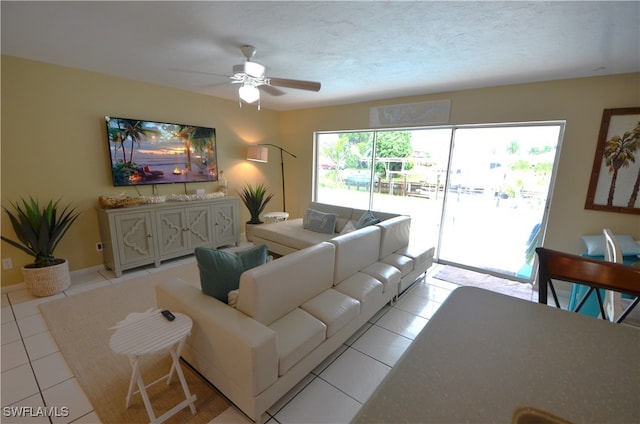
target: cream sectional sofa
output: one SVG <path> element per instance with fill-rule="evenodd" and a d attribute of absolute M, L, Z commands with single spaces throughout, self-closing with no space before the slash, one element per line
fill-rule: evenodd
<path fill-rule="evenodd" d="M 198 289 L 181 280 L 162 282 L 155 287 L 159 308 L 189 314 L 194 324 L 182 354 L 183 358 L 213 384 L 251 419 L 262 422 L 266 411 L 351 336 L 387 303 L 397 297 L 402 279 L 412 278 L 429 263 L 427 253 L 411 252 L 406 245 L 395 250 L 408 233 L 410 217 L 400 216 L 307 247 L 247 271 L 241 275 L 236 309 L 212 297 L 205 295 Z M 397 253 L 404 250 L 416 258 Z"/>
<path fill-rule="evenodd" d="M 382 229 L 379 257 L 381 261 L 392 265 L 401 270 L 402 274 L 401 282 L 398 287 L 400 293 L 405 290 L 432 265 L 435 249 L 431 247 L 427 248 L 410 245 L 410 226 L 411 220 L 409 216 L 377 211 L 373 214 L 382 221 L 376 225 Z M 303 219 L 299 218 L 277 223 L 266 224 L 255 227 L 253 231 L 253 242 L 257 245 L 266 244 L 270 252 L 280 255 L 285 255 L 339 236 L 349 221 L 356 223 L 366 211 L 358 209 L 325 204 L 317 202 L 311 202 L 308 208 L 327 213 L 335 213 L 338 217 L 334 234 L 319 233 L 303 228 Z"/>
<path fill-rule="evenodd" d="M 348 221 L 357 222 L 366 210 L 356 209 L 326 204 L 315 202 L 311 202 L 308 208 L 327 213 L 333 213 L 338 216 L 335 229 L 335 233 L 329 234 L 316 232 L 303 228 L 303 218 L 292 219 L 282 222 L 269 224 L 265 224 L 254 227 L 253 232 L 253 243 L 257 245 L 266 244 L 270 252 L 280 255 L 286 255 L 301 249 L 332 239 L 341 233 Z M 399 216 L 398 214 L 387 213 L 383 212 L 374 212 L 375 216 L 383 221 L 387 219 Z"/>

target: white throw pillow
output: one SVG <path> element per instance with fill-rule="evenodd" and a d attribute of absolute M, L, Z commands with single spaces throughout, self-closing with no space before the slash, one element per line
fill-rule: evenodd
<path fill-rule="evenodd" d="M 348 221 L 340 233 L 342 236 L 342 234 L 346 234 L 353 231 L 357 230 L 353 221 Z"/>
<path fill-rule="evenodd" d="M 229 291 L 228 296 L 228 305 L 234 308 L 238 307 L 237 306 L 237 300 L 239 292 L 239 289 L 237 289 Z"/>

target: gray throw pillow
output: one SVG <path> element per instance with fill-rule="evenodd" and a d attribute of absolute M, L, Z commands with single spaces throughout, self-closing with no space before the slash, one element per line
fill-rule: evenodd
<path fill-rule="evenodd" d="M 372 225 L 376 224 L 380 222 L 380 219 L 375 216 L 370 210 L 365 211 L 359 220 L 355 225 L 356 229 L 360 229 L 370 225 Z"/>
<path fill-rule="evenodd" d="M 308 209 L 303 216 L 303 228 L 308 229 L 315 232 L 329 234 L 333 234 L 335 230 L 337 218 L 337 214 L 331 213 L 325 213 L 312 209 Z"/>

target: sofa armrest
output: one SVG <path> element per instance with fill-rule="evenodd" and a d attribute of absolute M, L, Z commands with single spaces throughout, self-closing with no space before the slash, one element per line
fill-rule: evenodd
<path fill-rule="evenodd" d="M 161 283 L 156 286 L 157 307 L 186 314 L 191 317 L 193 324 L 192 334 L 187 341 L 189 348 L 193 350 L 197 358 L 206 358 L 207 364 L 202 364 L 202 368 L 211 366 L 245 392 L 255 396 L 275 382 L 278 376 L 278 357 L 276 333 L 264 325 L 222 302 L 204 294 L 198 289 L 179 279 Z M 200 369 L 197 364 L 191 364 L 216 385 L 215 377 Z"/>

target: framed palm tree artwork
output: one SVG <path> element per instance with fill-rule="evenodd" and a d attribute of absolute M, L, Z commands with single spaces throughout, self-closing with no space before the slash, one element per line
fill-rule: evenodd
<path fill-rule="evenodd" d="M 627 108 L 605 109 L 603 114 L 585 207 L 587 209 L 636 214 L 640 214 L 640 107 L 631 107 Z"/>

